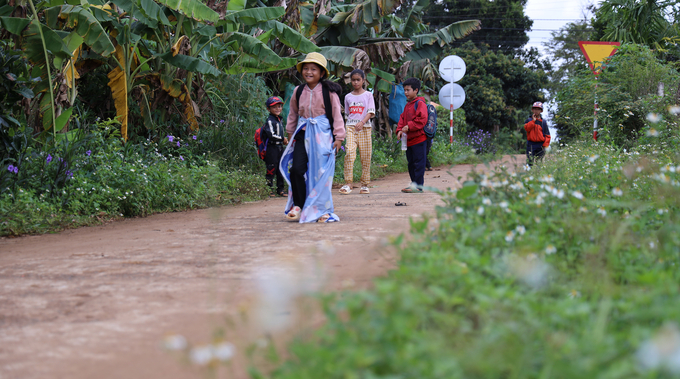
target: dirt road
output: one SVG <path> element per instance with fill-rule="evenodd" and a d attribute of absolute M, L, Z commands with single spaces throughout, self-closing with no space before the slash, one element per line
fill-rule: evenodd
<path fill-rule="evenodd" d="M 287 270 L 315 289 L 333 290 L 343 287 L 359 288 L 369 285 L 371 279 L 394 267 L 393 255 L 385 254 L 379 241 L 408 230 L 408 219 L 432 211 L 441 200 L 435 193 L 404 194 L 399 191 L 408 183 L 408 174 L 398 174 L 372 182 L 371 195 L 359 195 L 357 190 L 348 196 L 334 195 L 335 208 L 342 222 L 333 224 L 298 224 L 284 221 L 282 210 L 286 200 L 280 198 L 234 206 L 130 219 L 101 226 L 70 230 L 57 234 L 0 239 L 0 378 L 201 378 L 199 371 L 162 349 L 163 336 L 176 333 L 183 335 L 192 343 L 208 343 L 217 328 L 225 326 L 225 315 L 237 316 L 242 310 L 252 309 L 263 275 L 276 278 Z M 426 173 L 425 184 L 436 188 L 458 187 L 458 176 L 464 177 L 473 167 L 461 165 Z M 239 339 L 242 333 L 226 328 L 226 339 Z M 520 159 L 505 158 L 503 164 L 512 169 Z M 310 265 L 314 270 L 299 270 Z M 407 206 L 394 206 L 403 201 Z"/>

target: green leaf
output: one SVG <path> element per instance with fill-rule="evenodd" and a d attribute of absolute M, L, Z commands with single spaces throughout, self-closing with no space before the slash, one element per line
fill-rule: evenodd
<path fill-rule="evenodd" d="M 63 111 L 61 115 L 57 117 L 55 124 L 56 124 L 56 132 L 58 132 L 62 130 L 65 126 L 70 118 L 73 111 L 73 107 L 71 107 L 64 111 Z"/>
<path fill-rule="evenodd" d="M 22 45 L 28 59 L 33 63 L 36 68 L 43 70 L 46 64 L 45 57 L 45 52 L 43 48 L 43 42 L 38 28 L 40 27 L 43 33 L 45 46 L 49 54 L 61 58 L 67 58 L 71 57 L 71 52 L 58 34 L 47 26 L 40 24 L 37 20 L 33 20 L 23 34 L 24 40 Z M 40 76 L 46 75 L 46 71 L 42 71 Z"/>
<path fill-rule="evenodd" d="M 26 87 L 16 87 L 18 88 L 13 88 L 13 91 L 20 94 L 21 95 L 26 98 L 31 99 L 35 96 L 35 95 L 31 89 Z"/>
<path fill-rule="evenodd" d="M 285 14 L 285 9 L 282 7 L 266 7 L 262 8 L 253 8 L 235 11 L 227 11 L 223 19 L 218 22 L 216 26 L 231 24 L 236 25 L 241 24 L 245 24 L 250 26 L 277 19 Z"/>
<path fill-rule="evenodd" d="M 219 19 L 219 14 L 198 0 L 158 0 L 159 3 L 166 6 L 171 9 L 179 11 L 192 18 L 199 21 L 204 21 L 217 22 Z"/>
<path fill-rule="evenodd" d="M 21 35 L 24 30 L 30 24 L 30 20 L 25 18 L 5 17 L 0 17 L 0 25 L 5 29 L 12 34 L 17 35 Z"/>
<path fill-rule="evenodd" d="M 468 181 L 469 182 L 465 182 L 462 188 L 456 192 L 456 198 L 462 200 L 468 198 L 472 196 L 477 193 L 478 186 L 476 183 Z"/>
<path fill-rule="evenodd" d="M 110 39 L 108 34 L 99 22 L 91 12 L 79 6 L 67 5 L 50 8 L 45 11 L 46 22 L 54 28 L 57 24 L 59 20 L 63 20 L 66 27 L 74 30 L 78 35 L 82 36 L 86 45 L 90 46 L 92 50 L 103 56 L 108 56 L 116 49 Z"/>
<path fill-rule="evenodd" d="M 384 79 L 389 82 L 394 82 L 396 81 L 396 77 L 394 75 L 376 68 L 372 68 L 371 71 L 372 72 L 378 76 Z"/>
<path fill-rule="evenodd" d="M 270 21 L 257 26 L 263 30 L 271 30 L 274 35 L 285 45 L 294 49 L 295 50 L 305 54 L 312 52 L 316 52 L 320 51 L 320 48 L 300 33 L 286 25 L 278 21 Z"/>
<path fill-rule="evenodd" d="M 74 31 L 73 31 L 63 40 L 66 45 L 68 50 L 72 52 L 76 50 L 83 42 L 84 39 Z M 63 59 L 59 57 L 54 57 L 54 65 L 60 68 L 63 64 Z"/>
<path fill-rule="evenodd" d="M 266 65 L 278 66 L 281 63 L 282 59 L 263 42 L 254 37 L 244 33 L 235 32 L 228 34 L 224 39 L 225 44 L 233 44 L 232 49 L 238 52 L 241 52 L 257 58 Z"/>
<path fill-rule="evenodd" d="M 139 0 L 139 10 L 150 20 L 154 22 L 159 22 L 167 26 L 172 26 L 169 20 L 163 11 L 163 10 L 155 1 L 151 0 Z"/>
<path fill-rule="evenodd" d="M 370 60 L 368 56 L 363 50 L 351 47 L 341 46 L 326 46 L 320 48 L 320 52 L 330 61 L 343 67 L 353 67 L 365 69 L 368 67 Z"/>
<path fill-rule="evenodd" d="M 247 0 L 229 0 L 228 4 L 227 5 L 227 10 L 230 11 L 236 11 L 245 9 L 245 8 L 247 4 Z"/>
<path fill-rule="evenodd" d="M 218 76 L 222 74 L 218 69 L 211 65 L 201 59 L 181 54 L 173 56 L 171 51 L 166 52 L 166 53 L 159 55 L 160 58 L 178 68 L 193 72 L 197 72 L 208 75 Z"/>
<path fill-rule="evenodd" d="M 297 64 L 297 60 L 294 58 L 282 58 L 280 63 L 277 65 L 263 65 L 259 59 L 248 56 L 241 56 L 235 63 L 225 70 L 225 74 L 240 74 L 245 72 L 252 73 L 260 73 L 284 70 L 292 67 Z"/>

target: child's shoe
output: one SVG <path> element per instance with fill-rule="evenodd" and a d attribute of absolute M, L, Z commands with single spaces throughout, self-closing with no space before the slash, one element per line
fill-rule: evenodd
<path fill-rule="evenodd" d="M 341 187 L 339 191 L 340 194 L 347 195 L 351 193 L 352 191 L 351 187 L 350 186 L 346 184 Z"/>
<path fill-rule="evenodd" d="M 401 192 L 406 193 L 422 193 L 423 191 L 422 189 L 418 188 L 415 186 L 409 186 L 409 187 L 402 189 Z"/>
<path fill-rule="evenodd" d="M 318 219 L 317 220 L 318 223 L 324 223 L 331 217 L 330 214 L 324 214 Z"/>
<path fill-rule="evenodd" d="M 360 194 L 370 194 L 370 191 L 368 187 L 366 186 L 362 186 L 360 190 Z"/>
<path fill-rule="evenodd" d="M 300 219 L 301 208 L 297 206 L 294 206 L 286 215 L 286 219 L 290 221 L 299 221 Z"/>

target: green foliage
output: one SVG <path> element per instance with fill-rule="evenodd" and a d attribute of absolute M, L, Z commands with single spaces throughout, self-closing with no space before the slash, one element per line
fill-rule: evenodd
<path fill-rule="evenodd" d="M 466 100 L 463 106 L 468 124 L 475 129 L 481 129 L 487 131 L 493 131 L 501 129 L 516 129 L 517 119 L 516 111 L 527 112 L 534 101 L 540 101 L 544 99 L 542 89 L 546 87 L 547 81 L 545 72 L 528 68 L 522 60 L 516 59 L 499 52 L 494 52 L 486 47 L 477 48 L 469 42 L 459 48 L 451 50 L 451 53 L 460 56 L 466 63 L 466 75 L 458 82 L 466 91 Z"/>
<path fill-rule="evenodd" d="M 33 91 L 27 86 L 31 80 L 30 71 L 30 67 L 27 62 L 22 56 L 21 52 L 13 49 L 13 45 L 11 42 L 2 40 L 0 43 L 0 133 L 4 134 L 8 132 L 10 127 L 15 128 L 19 125 L 20 112 L 22 108 L 19 102 L 25 99 L 30 99 L 34 97 Z M 3 150 L 0 150 L 0 157 L 4 158 Z"/>
<path fill-rule="evenodd" d="M 442 193 L 445 204 L 437 209 L 435 218 L 411 221 L 410 236 L 392 239 L 399 252 L 398 267 L 383 278 L 377 279 L 370 290 L 320 295 L 327 322 L 317 331 L 294 341 L 288 349 L 292 357 L 266 376 L 274 378 L 553 378 L 601 377 L 616 378 L 669 378 L 678 373 L 670 352 L 680 352 L 678 325 L 680 318 L 678 280 L 678 248 L 680 240 L 678 150 L 656 151 L 644 146 L 628 152 L 598 144 L 581 144 L 561 149 L 541 167 L 511 175 L 502 169 L 488 175 L 474 174 L 460 191 Z"/>
<path fill-rule="evenodd" d="M 457 42 L 452 46 L 457 47 L 469 40 L 479 47 L 489 45 L 492 51 L 500 51 L 512 55 L 519 52 L 529 40 L 527 33 L 532 28 L 533 22 L 523 11 L 527 1 L 523 0 L 486 1 L 478 0 L 447 0 L 439 2 L 434 2 L 427 10 L 423 18 L 423 24 L 429 24 L 431 29 L 437 30 L 451 23 L 465 19 L 478 19 L 482 21 L 483 29 Z"/>
<path fill-rule="evenodd" d="M 554 119 L 560 138 L 568 142 L 580 135 L 592 133 L 594 96 L 597 95 L 599 105 L 598 120 L 599 135 L 619 146 L 631 147 L 637 139 L 646 134 L 652 129 L 667 136 L 675 133 L 676 117 L 676 105 L 675 92 L 680 84 L 679 76 L 672 64 L 664 63 L 655 58 L 654 54 L 649 48 L 639 45 L 623 45 L 612 58 L 597 80 L 588 69 L 583 68 L 572 78 L 556 96 L 558 108 Z M 665 90 L 663 96 L 658 95 L 658 84 L 663 82 Z"/>
<path fill-rule="evenodd" d="M 591 41 L 593 32 L 592 28 L 589 22 L 585 20 L 581 20 L 573 23 L 568 23 L 557 31 L 551 32 L 551 40 L 544 44 L 552 58 L 552 61 L 560 64 L 550 74 L 550 90 L 553 94 L 559 91 L 567 80 L 575 76 L 579 69 L 586 66 L 587 62 L 578 44 L 579 41 Z"/>
<path fill-rule="evenodd" d="M 672 1 L 640 0 L 603 0 L 595 14 L 596 18 L 594 24 L 596 31 L 595 39 L 609 41 L 616 41 L 624 43 L 644 44 L 658 49 L 677 43 L 678 33 L 678 28 L 676 16 L 677 4 Z"/>

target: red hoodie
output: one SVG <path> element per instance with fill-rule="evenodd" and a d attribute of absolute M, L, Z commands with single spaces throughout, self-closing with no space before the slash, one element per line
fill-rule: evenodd
<path fill-rule="evenodd" d="M 407 146 L 412 146 L 420 143 L 426 141 L 427 138 L 423 129 L 428 120 L 428 116 L 427 103 L 423 97 L 416 97 L 415 99 L 407 103 L 400 117 L 396 130 L 397 134 L 404 126 L 408 125 L 407 138 Z M 415 102 L 419 102 L 416 110 Z"/>

